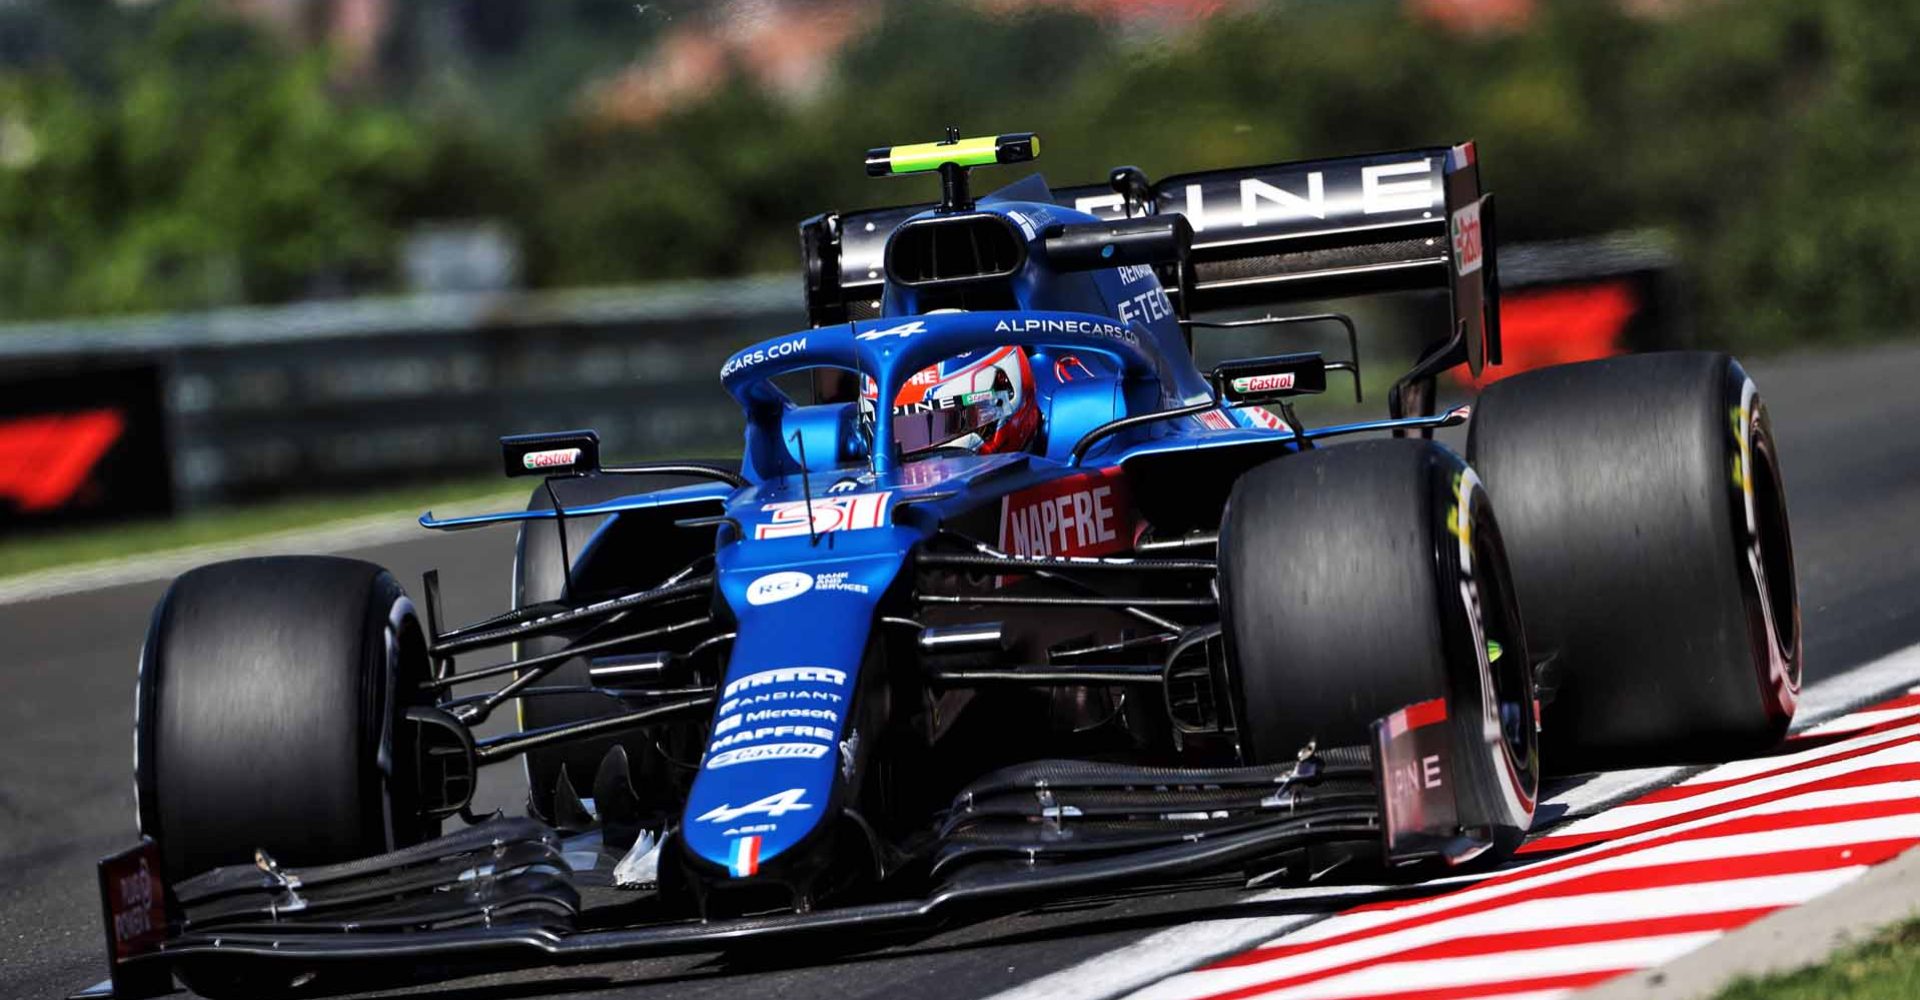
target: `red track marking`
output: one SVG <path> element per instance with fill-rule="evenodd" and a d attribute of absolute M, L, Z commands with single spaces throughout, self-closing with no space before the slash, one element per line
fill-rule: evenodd
<path fill-rule="evenodd" d="M 1431 989 L 1421 989 L 1351 996 L 1342 1000 L 1470 1000 L 1474 998 L 1530 993 L 1548 990 L 1572 990 L 1594 985 L 1636 969 L 1617 969 L 1486 983 Z"/>
<path fill-rule="evenodd" d="M 1644 795 L 1625 805 L 1678 804 L 1680 809 L 1612 830 L 1542 836 L 1529 846 L 1540 852 L 1583 847 L 1437 895 L 1358 905 L 1295 937 L 1287 937 L 1147 987 L 1154 1000 L 1242 1000 L 1282 991 L 1355 1000 L 1459 1000 L 1568 992 L 1636 970 L 1841 884 L 1860 871 L 1920 845 L 1920 798 L 1884 786 L 1920 782 L 1920 762 L 1898 760 L 1792 781 L 1798 773 L 1920 743 L 1920 727 L 1910 718 L 1874 721 L 1836 742 L 1861 743 L 1763 770 L 1715 778 L 1712 770 L 1693 782 Z M 1689 799 L 1762 781 L 1790 784 L 1684 809 Z M 1854 713 L 1854 718 L 1920 704 L 1920 694 L 1906 695 Z M 1527 976 L 1552 969 L 1555 961 L 1569 961 L 1565 974 Z M 1662 913 L 1676 897 L 1700 904 Z M 1816 744 L 1789 748 L 1801 754 L 1822 749 Z M 1724 884 L 1716 910 L 1715 884 Z M 1509 954 L 1525 964 L 1502 964 Z"/>
<path fill-rule="evenodd" d="M 1920 813 L 1920 799 L 1893 799 L 1733 818 L 1632 843 L 1600 847 L 1532 865 L 1479 882 L 1469 890 L 1460 890 L 1455 893 L 1490 891 L 1661 847 L 1686 841 L 1769 832 Z M 1351 909 L 1348 913 L 1401 909 L 1448 897 L 1444 896 L 1408 901 L 1400 900 L 1360 905 Z"/>
<path fill-rule="evenodd" d="M 1636 800 L 1635 804 L 1681 801 L 1707 793 L 1735 787 L 1750 782 L 1793 773 L 1817 766 L 1865 756 L 1914 739 L 1913 733 L 1884 740 L 1763 771 L 1736 779 L 1686 782 L 1649 793 Z M 1870 730 L 1848 734 L 1848 741 L 1872 735 Z M 1907 719 L 1888 725 L 1897 726 L 1911 726 L 1915 720 Z"/>
<path fill-rule="evenodd" d="M 1759 907 L 1655 919 L 1541 929 L 1536 931 L 1465 936 L 1393 953 L 1390 961 L 1405 962 L 1473 956 L 1702 931 L 1723 931 L 1740 926 L 1779 908 Z M 1369 958 L 1211 995 L 1206 1000 L 1243 1000 L 1266 993 L 1363 969 L 1379 961 Z M 1474 987 L 1481 993 L 1485 991 L 1484 985 Z"/>
<path fill-rule="evenodd" d="M 1789 749 L 1796 750 L 1853 737 L 1861 733 L 1913 721 L 1920 716 L 1920 694 L 1911 693 L 1815 727 L 1807 731 L 1789 736 L 1786 744 Z M 1874 717 L 1891 713 L 1892 718 L 1878 719 Z"/>
<path fill-rule="evenodd" d="M 1874 864 L 1893 857 L 1920 841 L 1920 834 L 1915 837 L 1789 852 L 1600 871 L 1386 923 L 1373 925 L 1340 935 L 1297 944 L 1282 943 L 1257 949 L 1205 966 L 1210 969 L 1252 965 L 1470 915 L 1486 913 L 1522 902 L 1604 892 L 1616 892 L 1828 870 L 1838 867 Z M 1629 928 L 1614 937 L 1646 936 Z"/>
<path fill-rule="evenodd" d="M 1586 834 L 1543 837 L 1526 846 L 1533 852 L 1568 849 L 1645 833 L 1672 825 L 1724 814 L 1759 805 L 1781 801 L 1810 792 L 1893 782 L 1920 780 L 1920 764 L 1889 764 L 1864 769 L 1676 814 L 1613 830 Z"/>

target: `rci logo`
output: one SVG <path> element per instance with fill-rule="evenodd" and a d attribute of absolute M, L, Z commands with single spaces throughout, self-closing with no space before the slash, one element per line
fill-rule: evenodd
<path fill-rule="evenodd" d="M 747 599 L 750 605 L 760 606 L 779 602 L 803 595 L 813 587 L 813 577 L 805 572 L 785 571 L 765 575 L 753 581 L 747 588 Z"/>

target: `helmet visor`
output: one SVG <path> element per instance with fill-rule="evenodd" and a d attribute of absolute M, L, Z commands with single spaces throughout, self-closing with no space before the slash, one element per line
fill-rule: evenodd
<path fill-rule="evenodd" d="M 961 392 L 942 397 L 930 397 L 918 402 L 893 407 L 892 437 L 904 453 L 909 454 L 947 446 L 976 447 L 990 435 L 995 426 L 1014 412 L 1018 397 L 1010 383 L 985 390 Z"/>

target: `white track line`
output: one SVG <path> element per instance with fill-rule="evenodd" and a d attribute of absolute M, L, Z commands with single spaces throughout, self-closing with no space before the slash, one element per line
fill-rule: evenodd
<path fill-rule="evenodd" d="M 407 513 L 395 512 L 338 521 L 320 526 L 258 535 L 230 542 L 205 544 L 116 559 L 53 568 L 0 578 L 0 605 L 39 600 L 114 587 L 167 580 L 206 563 L 229 559 L 286 554 L 327 554 L 417 540 L 432 536 Z M 519 502 L 515 497 L 495 496 L 438 505 L 441 516 L 495 509 Z"/>
<path fill-rule="evenodd" d="M 1693 885 L 1579 894 L 1530 900 L 1492 910 L 1476 912 L 1246 966 L 1190 972 L 1163 981 L 1132 995 L 1139 1000 L 1169 1000 L 1190 998 L 1394 956 L 1410 950 L 1464 937 L 1600 924 L 1665 916 L 1710 914 L 1764 906 L 1777 907 L 1797 903 L 1843 884 L 1864 871 L 1863 865 L 1840 869 L 1728 880 L 1711 884 L 1709 892 Z M 1325 921 L 1326 925 L 1343 924 L 1341 934 L 1359 929 L 1341 917 Z"/>
<path fill-rule="evenodd" d="M 1802 725 L 1826 721 L 1839 715 L 1920 683 L 1920 644 L 1914 644 L 1811 686 L 1804 691 L 1796 719 Z"/>
<path fill-rule="evenodd" d="M 1755 778 L 1685 797 L 1643 804 L 1624 805 L 1575 822 L 1550 834 L 1548 839 L 1614 832 L 1782 790 L 1822 779 L 1851 773 L 1866 767 L 1900 763 L 1920 763 L 1920 744 L 1902 742 L 1888 748 L 1859 756 L 1820 763 L 1811 763 L 1836 755 L 1830 750 L 1813 757 L 1797 769 L 1768 777 Z M 1920 725 L 1899 728 L 1881 736 L 1860 739 L 1865 744 L 1897 738 L 1910 738 L 1920 734 Z M 1718 781 L 1718 770 L 1706 773 Z"/>
<path fill-rule="evenodd" d="M 1515 981 L 1543 977 L 1647 967 L 1690 952 L 1719 936 L 1720 932 L 1699 932 L 1599 942 L 1526 952 L 1507 952 L 1494 955 L 1431 959 L 1409 962 L 1386 962 L 1262 995 L 1270 1000 L 1319 1000 Z"/>
<path fill-rule="evenodd" d="M 1404 952 L 1465 937 L 1505 933 L 1513 934 L 1678 915 L 1718 913 L 1764 905 L 1779 906 L 1803 902 L 1865 873 L 1865 866 L 1844 865 L 1824 870 L 1691 883 L 1683 886 L 1653 885 L 1611 892 L 1548 894 L 1483 909 L 1477 908 L 1497 900 L 1608 872 L 1626 872 L 1697 861 L 1720 861 L 1870 843 L 1897 838 L 1920 839 L 1920 815 L 1910 815 L 1675 842 L 1568 868 L 1540 879 L 1510 883 L 1489 894 L 1470 890 L 1433 900 L 1436 905 L 1373 911 L 1334 917 L 1314 926 L 1317 935 L 1278 939 L 1277 944 L 1309 943 L 1314 938 L 1335 938 L 1398 922 L 1423 921 L 1260 962 L 1190 971 L 1160 981 L 1131 996 L 1136 1000 L 1191 1000 L 1351 965 L 1389 960 Z M 1500 959 L 1565 949 L 1522 946 L 1500 950 Z M 1415 975 L 1401 981 L 1403 987 L 1441 985 Z M 1614 967 L 1624 969 L 1647 965 L 1642 962 Z"/>
<path fill-rule="evenodd" d="M 1418 911 L 1459 905 L 1458 897 L 1486 890 L 1506 890 L 1505 885 L 1480 887 L 1402 907 L 1353 913 L 1330 919 L 1302 914 L 1208 920 L 1165 929 L 1115 950 L 995 995 L 992 1000 L 1099 1000 L 1132 993 L 1175 976 L 1184 970 L 1273 941 L 1305 943 L 1403 919 Z M 1796 728 L 1801 731 L 1839 720 L 1848 711 L 1913 687 L 1920 678 L 1920 643 L 1813 685 L 1803 692 Z M 1635 852 L 1634 864 L 1680 860 L 1685 853 L 1709 850 L 1714 858 L 1748 850 L 1804 849 L 1864 835 L 1920 835 L 1920 819 L 1892 816 L 1867 827 L 1845 824 L 1795 830 L 1787 836 L 1707 838 L 1714 846 L 1682 848 L 1683 841 Z M 1573 858 L 1749 816 L 1872 801 L 1897 801 L 1920 792 L 1913 782 L 1893 782 L 1881 785 L 1806 793 L 1607 842 L 1569 856 Z M 1626 800 L 1686 772 L 1684 768 L 1659 768 L 1597 776 L 1562 789 L 1542 805 L 1563 807 L 1565 816 L 1601 814 L 1605 806 Z M 1823 878 L 1845 882 L 1862 869 L 1841 867 L 1815 876 L 1769 876 L 1777 893 L 1798 889 L 1833 889 Z M 1790 765 L 1794 758 L 1817 759 L 1840 751 L 1837 744 L 1759 763 L 1737 765 L 1757 774 Z M 1890 721 L 1900 716 L 1861 712 L 1865 719 L 1845 718 L 1845 728 Z M 1911 759 L 1911 753 L 1891 749 L 1871 755 L 1872 764 Z M 1283 899 L 1287 890 L 1250 894 L 1245 901 L 1253 905 Z M 1565 995 L 1564 988 L 1513 993 L 1511 997 Z M 1397 987 L 1438 985 L 1423 977 L 1398 979 Z M 1719 935 L 1707 933 L 1677 955 Z M 1630 962 L 1620 968 L 1641 967 L 1663 959 Z M 1846 762 L 1849 766 L 1869 766 L 1869 756 Z"/>

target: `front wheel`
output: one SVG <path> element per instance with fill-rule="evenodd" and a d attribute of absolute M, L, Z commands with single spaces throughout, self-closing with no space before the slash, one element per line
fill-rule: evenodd
<path fill-rule="evenodd" d="M 1494 844 L 1515 847 L 1529 825 L 1539 778 L 1531 664 L 1497 521 L 1477 477 L 1457 455 L 1437 443 L 1412 439 L 1371 441 L 1325 448 L 1274 460 L 1247 473 L 1233 488 L 1220 530 L 1220 603 L 1230 671 L 1235 724 L 1244 755 L 1252 764 L 1285 761 L 1310 740 L 1322 748 L 1368 743 L 1370 723 L 1403 708 L 1440 702 L 1448 713 L 1480 723 L 1453 727 L 1470 745 L 1457 748 L 1473 773 L 1455 789 L 1464 810 L 1487 820 Z"/>
<path fill-rule="evenodd" d="M 433 836 L 438 826 L 419 816 L 408 730 L 398 722 L 427 673 L 426 645 L 412 603 L 390 573 L 370 563 L 333 557 L 273 557 L 216 563 L 177 578 L 156 606 L 140 660 L 135 726 L 136 794 L 140 827 L 160 848 L 169 883 L 223 865 L 252 862 L 256 848 L 289 865 L 325 864 L 378 854 Z"/>

